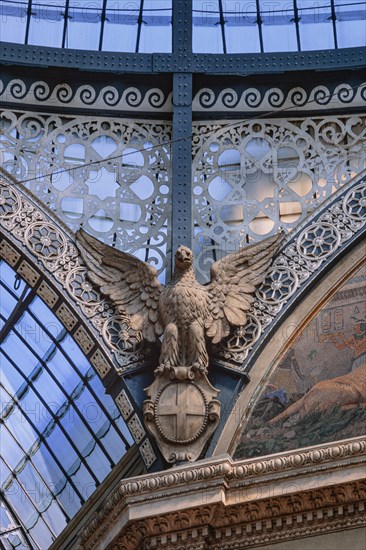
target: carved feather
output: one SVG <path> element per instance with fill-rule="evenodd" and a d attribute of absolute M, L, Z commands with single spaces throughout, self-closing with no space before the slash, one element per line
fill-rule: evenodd
<path fill-rule="evenodd" d="M 210 316 L 205 322 L 206 334 L 213 339 L 213 343 L 218 343 L 221 339 L 229 334 L 228 328 L 229 324 L 236 326 L 245 324 L 247 320 L 246 314 L 254 300 L 253 294 L 257 286 L 263 281 L 266 271 L 278 249 L 285 234 L 281 233 L 227 255 L 222 259 L 214 263 L 211 268 L 211 283 L 206 287 L 209 297 L 208 305 Z"/>
<path fill-rule="evenodd" d="M 154 267 L 127 253 L 112 248 L 99 241 L 82 230 L 76 233 L 77 245 L 88 269 L 88 277 L 99 288 L 101 293 L 109 297 L 116 306 L 119 313 L 131 316 L 131 326 L 136 330 L 141 330 L 143 337 L 147 340 L 153 342 L 163 333 L 158 311 L 159 298 L 162 288 L 157 278 L 157 273 Z"/>
<path fill-rule="evenodd" d="M 206 286 L 199 285 L 195 278 L 191 262 L 185 266 L 183 260 L 190 254 L 192 260 L 192 252 L 184 246 L 178 249 L 182 263 L 177 263 L 172 281 L 165 287 L 159 284 L 155 268 L 133 256 L 109 247 L 81 230 L 77 234 L 77 245 L 88 269 L 88 277 L 111 301 L 122 315 L 129 315 L 131 327 L 140 331 L 145 339 L 152 342 L 166 329 L 164 336 L 160 358 L 160 364 L 173 366 L 198 363 L 203 369 L 207 369 L 208 361 L 205 339 L 205 333 L 216 344 L 230 334 L 230 326 L 244 325 L 247 320 L 247 313 L 254 299 L 253 294 L 257 285 L 261 283 L 274 255 L 278 250 L 283 234 L 277 235 L 237 251 L 214 263 L 211 269 L 211 283 Z"/>

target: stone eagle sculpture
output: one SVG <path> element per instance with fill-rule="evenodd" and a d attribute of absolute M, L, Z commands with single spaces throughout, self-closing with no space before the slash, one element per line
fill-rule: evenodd
<path fill-rule="evenodd" d="M 143 338 L 150 342 L 155 342 L 163 335 L 158 372 L 162 372 L 178 366 L 189 366 L 206 374 L 209 361 L 206 345 L 206 335 L 215 345 L 230 334 L 230 326 L 244 325 L 247 320 L 247 313 L 254 299 L 253 295 L 257 286 L 263 281 L 266 271 L 279 247 L 283 232 L 229 254 L 211 266 L 211 283 L 204 285 L 198 284 L 193 269 L 193 253 L 187 246 L 180 246 L 175 255 L 175 268 L 171 281 L 165 286 L 159 283 L 156 269 L 151 265 L 133 256 L 102 243 L 81 229 L 76 234 L 77 244 L 88 270 L 88 278 L 99 288 L 101 293 L 109 298 L 120 314 L 129 315 L 132 329 L 141 331 Z"/>

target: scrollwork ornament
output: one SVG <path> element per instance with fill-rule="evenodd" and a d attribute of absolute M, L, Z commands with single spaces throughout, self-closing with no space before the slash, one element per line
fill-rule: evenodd
<path fill-rule="evenodd" d="M 78 303 L 80 307 L 87 317 L 91 317 L 99 313 L 103 313 L 107 305 L 100 295 L 92 286 L 86 277 L 86 268 L 78 266 L 67 273 L 63 283 L 71 297 Z"/>
<path fill-rule="evenodd" d="M 358 222 L 365 220 L 366 216 L 366 186 L 362 184 L 356 187 L 347 193 L 343 200 L 342 207 L 347 216 L 354 220 Z"/>
<path fill-rule="evenodd" d="M 74 231 L 81 225 L 101 240 L 126 251 L 141 249 L 150 263 L 155 263 L 155 257 L 159 255 L 159 272 L 165 272 L 167 243 L 169 239 L 166 229 L 171 205 L 170 160 L 167 147 L 161 144 L 169 141 L 171 134 L 170 124 L 163 121 L 142 122 L 133 120 L 90 115 L 74 116 L 41 115 L 36 113 L 4 111 L 2 115 L 3 138 L 0 143 L 0 149 L 6 153 L 4 168 L 21 182 L 31 174 L 42 172 L 52 174 L 51 178 L 30 180 L 29 187 L 39 200 L 50 206 L 64 223 Z M 165 101 L 163 92 L 156 88 L 142 94 L 135 88 L 128 87 L 123 93 L 124 97 L 119 97 L 121 92 L 112 87 L 104 87 L 97 94 L 93 86 L 72 87 L 67 84 L 61 84 L 54 87 L 49 100 L 55 103 L 70 104 L 89 108 L 94 104 L 113 106 L 117 102 L 125 107 L 156 108 Z M 70 171 L 70 160 L 77 149 L 81 156 Z M 101 226 L 99 221 L 101 211 L 109 222 Z M 96 165 L 92 168 L 83 166 L 83 158 Z"/>
<path fill-rule="evenodd" d="M 77 301 L 81 302 L 90 306 L 96 305 L 100 303 L 100 296 L 87 279 L 86 276 L 86 269 L 82 267 L 77 267 L 68 274 L 66 278 L 66 283 L 67 289 L 71 296 L 75 298 Z"/>
<path fill-rule="evenodd" d="M 269 270 L 265 279 L 261 286 L 257 289 L 256 294 L 261 301 L 271 304 L 277 304 L 288 300 L 295 292 L 298 286 L 298 276 L 294 270 L 286 266 L 277 265 Z"/>
<path fill-rule="evenodd" d="M 4 184 L 1 180 L 0 189 L 0 220 L 7 220 L 14 217 L 20 211 L 21 207 L 21 199 L 18 192 L 12 187 L 8 184 Z"/>
<path fill-rule="evenodd" d="M 296 246 L 299 254 L 308 259 L 322 259 L 331 255 L 339 245 L 341 241 L 341 235 L 337 228 L 331 224 L 326 222 L 314 223 L 302 231 L 300 235 Z"/>
<path fill-rule="evenodd" d="M 142 346 L 142 337 L 140 332 L 132 329 L 129 323 L 128 317 L 123 317 L 120 315 L 115 315 L 106 320 L 103 327 L 103 336 L 105 340 L 111 348 L 118 352 L 129 353 L 133 354 L 141 350 Z"/>
<path fill-rule="evenodd" d="M 319 216 L 316 222 L 311 222 L 300 231 L 298 237 L 291 239 L 274 261 L 273 265 L 269 270 L 263 283 L 256 291 L 256 299 L 250 311 L 251 319 L 257 323 L 261 334 L 265 328 L 271 324 L 283 308 L 290 297 L 316 272 L 320 269 L 328 257 L 351 239 L 353 235 L 362 229 L 366 221 L 366 214 L 365 197 L 366 191 L 365 182 L 353 186 L 346 192 L 338 192 L 339 198 L 331 203 L 329 207 Z M 241 342 L 243 327 L 234 330 L 218 352 L 219 361 L 229 364 L 232 368 L 242 370 L 246 368 L 243 362 L 258 339 L 255 332 L 252 341 L 250 333 L 245 336 L 245 342 Z M 235 365 L 239 363 L 240 367 Z"/>
<path fill-rule="evenodd" d="M 26 230 L 24 236 L 25 243 L 28 249 L 38 257 L 49 260 L 54 259 L 58 259 L 67 251 L 67 243 L 65 238 L 57 227 L 50 223 L 45 221 L 39 221 L 31 224 Z"/>
<path fill-rule="evenodd" d="M 240 364 L 246 357 L 249 350 L 259 338 L 262 332 L 261 323 L 256 315 L 250 314 L 249 313 L 246 325 L 235 328 L 232 335 L 231 335 L 221 343 L 219 354 L 223 359 L 231 359 Z"/>

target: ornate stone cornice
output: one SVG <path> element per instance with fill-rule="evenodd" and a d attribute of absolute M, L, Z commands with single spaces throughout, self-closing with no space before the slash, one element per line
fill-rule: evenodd
<path fill-rule="evenodd" d="M 246 545 L 266 543 L 266 535 L 272 540 L 280 540 L 340 529 L 364 521 L 361 517 L 364 508 L 361 501 L 366 497 L 365 464 L 366 458 L 366 439 L 358 438 L 353 440 L 345 440 L 332 445 L 323 445 L 253 460 L 235 461 L 227 456 L 214 460 L 207 460 L 193 465 L 184 465 L 153 475 L 147 475 L 121 482 L 80 534 L 78 549 L 108 548 L 115 550 L 133 550 L 137 548 L 169 548 L 188 540 L 195 544 L 203 544 L 202 548 L 241 548 L 235 543 L 245 535 Z M 209 539 L 211 546 L 206 545 Z"/>

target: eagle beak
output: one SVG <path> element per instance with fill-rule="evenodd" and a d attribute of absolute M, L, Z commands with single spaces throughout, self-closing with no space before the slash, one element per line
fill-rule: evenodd
<path fill-rule="evenodd" d="M 188 252 L 184 250 L 182 252 L 182 259 L 183 263 L 187 263 L 191 260 L 189 252 Z"/>

